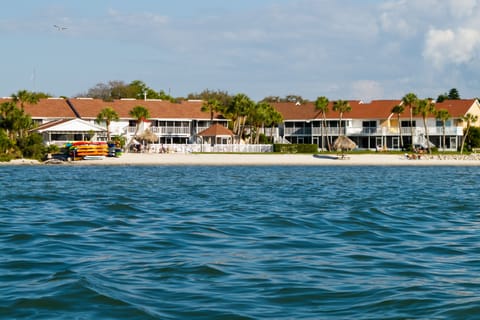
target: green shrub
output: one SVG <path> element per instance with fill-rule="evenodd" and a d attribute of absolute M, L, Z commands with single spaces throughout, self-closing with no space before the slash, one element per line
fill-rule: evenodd
<path fill-rule="evenodd" d="M 46 149 L 43 144 L 42 135 L 34 133 L 22 139 L 19 139 L 19 144 L 24 158 L 35 159 L 39 160 L 43 159 L 46 153 Z"/>
<path fill-rule="evenodd" d="M 285 153 L 317 153 L 318 149 L 317 145 L 313 144 L 274 144 L 274 152 Z"/>
<path fill-rule="evenodd" d="M 8 162 L 13 159 L 12 155 L 8 154 L 0 154 L 0 162 Z"/>

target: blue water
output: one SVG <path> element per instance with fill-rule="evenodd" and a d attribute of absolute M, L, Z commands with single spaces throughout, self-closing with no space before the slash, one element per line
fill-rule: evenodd
<path fill-rule="evenodd" d="M 477 167 L 258 167 L 118 166 L 112 167 L 48 166 L 0 167 L 0 317 L 7 319 L 480 319 L 480 213 L 478 195 L 480 171 Z"/>

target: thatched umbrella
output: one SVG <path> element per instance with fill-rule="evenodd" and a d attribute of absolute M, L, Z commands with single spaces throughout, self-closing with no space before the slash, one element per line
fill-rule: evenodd
<path fill-rule="evenodd" d="M 339 136 L 335 141 L 333 145 L 333 148 L 337 151 L 341 151 L 342 155 L 342 157 L 344 157 L 344 153 L 345 151 L 349 151 L 355 149 L 357 146 L 355 142 L 354 142 L 346 136 Z"/>
<path fill-rule="evenodd" d="M 143 132 L 143 133 L 138 136 L 138 139 L 142 141 L 144 141 L 148 143 L 153 143 L 159 140 L 158 136 L 154 134 L 151 130 L 147 129 Z"/>

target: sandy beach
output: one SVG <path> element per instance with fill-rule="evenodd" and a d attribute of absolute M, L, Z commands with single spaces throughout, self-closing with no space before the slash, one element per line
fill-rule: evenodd
<path fill-rule="evenodd" d="M 347 155 L 347 159 L 340 159 L 335 155 L 288 154 L 217 154 L 175 153 L 165 154 L 143 153 L 127 153 L 118 158 L 112 157 L 107 157 L 101 160 L 85 160 L 63 163 L 66 165 L 195 165 L 269 165 L 321 166 L 440 166 L 480 166 L 480 159 L 470 156 L 448 156 L 441 159 L 437 156 L 433 156 L 430 158 L 423 158 L 419 160 L 411 160 L 401 155 L 375 154 L 357 154 Z M 5 164 L 29 165 L 39 163 L 33 160 L 17 159 Z"/>
<path fill-rule="evenodd" d="M 340 159 L 335 155 L 288 154 L 217 154 L 175 153 L 165 154 L 143 153 L 127 153 L 117 158 L 113 157 L 109 157 L 99 160 L 86 160 L 67 162 L 63 162 L 64 165 L 194 165 L 232 165 L 236 166 L 243 165 L 284 165 L 307 166 L 480 166 L 480 159 L 472 156 L 456 156 L 452 155 L 443 157 L 433 156 L 431 158 L 425 157 L 419 160 L 412 160 L 400 155 L 376 154 L 357 154 L 347 155 L 345 159 Z M 7 162 L 0 162 L 0 165 L 29 165 L 44 164 L 35 160 L 23 159 L 18 159 Z"/>

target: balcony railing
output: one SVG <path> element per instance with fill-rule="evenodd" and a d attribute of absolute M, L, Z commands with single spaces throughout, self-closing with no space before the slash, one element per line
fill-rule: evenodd
<path fill-rule="evenodd" d="M 323 129 L 323 135 L 330 135 L 337 136 L 343 134 L 351 136 L 396 136 L 400 134 L 397 127 L 349 127 L 341 129 L 337 127 L 327 127 Z M 320 136 L 322 133 L 322 129 L 318 126 L 313 128 L 284 128 L 285 136 Z M 462 135 L 463 131 L 462 127 L 445 127 L 445 135 Z M 427 127 L 429 135 L 443 135 L 443 127 Z M 414 127 L 413 130 L 414 135 L 418 135 L 425 134 L 425 131 L 423 127 Z M 401 134 L 405 136 L 410 135 L 412 131 L 410 127 L 401 127 Z"/>
<path fill-rule="evenodd" d="M 315 127 L 313 128 L 286 128 L 285 127 L 284 132 L 286 136 L 291 136 L 300 135 L 304 136 L 317 135 L 321 135 L 322 131 L 321 127 Z M 340 131 L 340 128 L 336 127 L 327 127 L 322 130 L 325 135 L 339 135 Z M 342 128 L 342 132 L 345 132 L 345 128 Z"/>
<path fill-rule="evenodd" d="M 152 132 L 156 134 L 162 135 L 190 135 L 190 127 L 151 127 Z"/>

